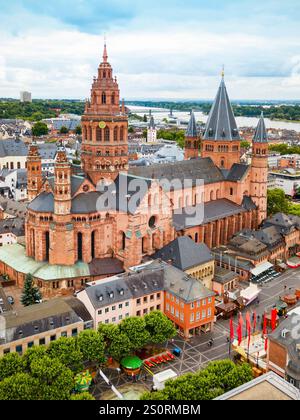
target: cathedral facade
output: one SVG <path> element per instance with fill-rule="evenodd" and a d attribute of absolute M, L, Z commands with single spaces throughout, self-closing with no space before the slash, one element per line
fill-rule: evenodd
<path fill-rule="evenodd" d="M 86 103 L 82 123 L 82 175 L 74 175 L 63 148 L 59 149 L 53 177 L 42 180 L 41 169 L 41 159 L 33 143 L 28 158 L 28 194 L 31 199 L 26 220 L 26 260 L 55 274 L 43 275 L 48 279 L 48 283 L 37 274 L 33 274 L 45 296 L 50 296 L 70 293 L 83 286 L 84 282 L 98 279 L 124 271 L 133 266 L 141 264 L 146 256 L 150 256 L 179 236 L 188 236 L 198 243 L 204 242 L 210 248 L 226 244 L 237 231 L 246 228 L 256 229 L 267 216 L 267 163 L 268 143 L 263 116 L 259 122 L 253 142 L 253 157 L 251 166 L 240 164 L 240 138 L 223 77 L 202 138 L 198 132 L 193 112 L 186 135 L 186 161 L 146 167 L 130 167 L 128 163 L 128 120 L 123 102 L 120 106 L 120 94 L 118 84 L 110 64 L 105 46 L 102 62 L 93 81 L 90 99 Z M 188 217 L 193 209 L 199 209 L 200 217 Z M 171 185 L 174 180 L 181 181 L 171 188 L 165 188 L 168 181 Z M 197 180 L 202 182 L 200 191 Z M 136 189 L 139 194 L 135 201 Z M 185 180 L 191 181 L 185 186 Z"/>

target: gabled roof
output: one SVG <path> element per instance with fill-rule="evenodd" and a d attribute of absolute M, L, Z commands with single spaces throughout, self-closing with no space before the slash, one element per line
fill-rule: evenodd
<path fill-rule="evenodd" d="M 188 127 L 186 131 L 186 137 L 191 138 L 197 138 L 198 136 L 197 130 L 197 126 L 195 118 L 194 112 L 192 111 L 188 126 Z"/>
<path fill-rule="evenodd" d="M 257 126 L 253 140 L 253 142 L 258 143 L 268 143 L 268 139 L 267 132 L 263 115 L 263 113 L 262 113 Z"/>
<path fill-rule="evenodd" d="M 174 266 L 181 270 L 185 271 L 189 269 L 214 260 L 214 258 L 209 249 L 204 243 L 197 244 L 189 237 L 184 236 L 176 239 L 172 242 L 164 247 L 153 255 L 154 258 L 161 259 L 166 262 L 171 261 Z"/>
<path fill-rule="evenodd" d="M 236 122 L 230 101 L 228 95 L 224 79 L 223 77 L 215 100 L 208 119 L 206 126 L 204 137 L 205 140 L 228 140 L 226 141 L 240 140 L 240 137 Z"/>
<path fill-rule="evenodd" d="M 182 212 L 178 213 L 175 212 L 173 216 L 173 223 L 177 231 L 187 228 L 193 227 L 199 225 L 203 225 L 207 223 L 221 219 L 230 216 L 245 212 L 246 210 L 245 208 L 234 203 L 226 199 L 221 199 L 219 200 L 211 201 L 204 204 L 197 205 L 195 210 L 195 207 L 188 207 L 182 210 Z"/>
<path fill-rule="evenodd" d="M 248 211 L 254 210 L 258 209 L 257 208 L 256 204 L 255 204 L 250 196 L 244 196 L 243 200 L 242 205 L 243 208 Z"/>
<path fill-rule="evenodd" d="M 158 180 L 165 179 L 171 182 L 178 179 L 183 182 L 188 179 L 193 181 L 194 185 L 196 185 L 197 180 L 203 180 L 205 184 L 209 184 L 224 181 L 224 177 L 221 171 L 213 162 L 210 158 L 198 158 L 200 159 L 189 160 L 173 163 L 151 165 L 146 167 L 130 167 L 129 170 L 132 175 Z"/>
<path fill-rule="evenodd" d="M 226 177 L 227 180 L 230 181 L 234 182 L 242 180 L 243 178 L 248 172 L 250 168 L 250 166 L 248 165 L 236 163 L 235 165 L 234 163 Z"/>

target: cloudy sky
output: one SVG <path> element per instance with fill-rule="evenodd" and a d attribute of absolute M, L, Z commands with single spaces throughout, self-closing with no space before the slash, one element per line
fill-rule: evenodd
<path fill-rule="evenodd" d="M 299 0 L 184 0 L 10 0 L 0 0 L 0 97 L 18 97 L 20 90 L 30 90 L 35 98 L 86 98 L 89 94 L 91 81 L 101 59 L 104 34 L 107 34 L 109 59 L 119 80 L 122 95 L 127 99 L 161 98 L 188 99 L 213 99 L 219 82 L 221 69 L 224 63 L 228 89 L 232 99 L 300 99 L 300 15 Z"/>

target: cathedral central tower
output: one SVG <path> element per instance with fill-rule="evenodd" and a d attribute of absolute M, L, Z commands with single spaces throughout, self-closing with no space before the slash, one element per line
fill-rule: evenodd
<path fill-rule="evenodd" d="M 98 75 L 94 78 L 91 91 L 91 98 L 86 102 L 84 115 L 82 117 L 82 159 L 83 169 L 95 185 L 100 181 L 106 179 L 111 180 L 115 180 L 119 172 L 128 170 L 128 119 L 126 115 L 124 103 L 120 107 L 120 93 L 117 78 L 113 76 L 113 71 L 111 66 L 108 61 L 107 49 L 105 44 L 103 55 L 103 60 L 98 69 Z"/>

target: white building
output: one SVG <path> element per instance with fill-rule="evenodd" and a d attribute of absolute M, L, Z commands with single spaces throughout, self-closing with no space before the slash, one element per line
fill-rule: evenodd
<path fill-rule="evenodd" d="M 157 131 L 154 120 L 153 116 L 151 115 L 150 121 L 147 132 L 147 142 L 149 143 L 153 143 L 157 142 Z"/>
<path fill-rule="evenodd" d="M 300 173 L 294 169 L 290 168 L 279 171 L 269 171 L 269 179 L 268 183 L 270 188 L 277 188 L 284 190 L 285 195 L 293 197 L 298 188 L 300 188 Z"/>
<path fill-rule="evenodd" d="M 32 101 L 32 96 L 31 92 L 25 91 L 21 91 L 20 94 L 20 102 L 24 103 L 26 102 L 31 103 Z"/>

